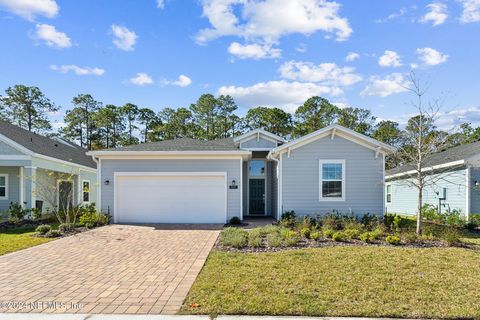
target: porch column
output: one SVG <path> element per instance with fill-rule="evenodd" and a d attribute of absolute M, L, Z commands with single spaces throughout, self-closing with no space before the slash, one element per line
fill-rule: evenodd
<path fill-rule="evenodd" d="M 26 209 L 30 209 L 35 208 L 36 192 L 35 188 L 36 174 L 36 167 L 26 166 L 23 169 L 23 177 L 20 178 L 23 179 L 24 191 L 23 199 L 24 203 Z"/>

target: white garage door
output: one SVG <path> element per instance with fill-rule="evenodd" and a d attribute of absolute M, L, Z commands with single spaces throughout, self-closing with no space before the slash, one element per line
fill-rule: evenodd
<path fill-rule="evenodd" d="M 115 222 L 122 223 L 226 223 L 226 177 L 224 173 L 115 173 L 115 206 L 114 210 Z"/>

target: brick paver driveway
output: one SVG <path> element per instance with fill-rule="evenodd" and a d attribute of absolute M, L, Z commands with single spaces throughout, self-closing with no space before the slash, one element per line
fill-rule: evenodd
<path fill-rule="evenodd" d="M 205 261 L 218 235 L 218 231 L 208 227 L 190 228 L 179 226 L 147 226 L 111 225 L 73 236 L 57 240 L 35 247 L 9 254 L 0 257 L 0 312 L 56 312 L 79 313 L 159 313 L 170 314 L 178 311 L 184 299 Z M 4 303 L 28 303 L 20 306 Z M 37 304 L 28 304 L 36 300 Z"/>

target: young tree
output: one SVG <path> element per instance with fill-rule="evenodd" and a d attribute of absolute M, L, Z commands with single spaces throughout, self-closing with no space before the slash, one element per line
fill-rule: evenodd
<path fill-rule="evenodd" d="M 0 109 L 3 119 L 15 124 L 32 132 L 49 132 L 52 128 L 47 116 L 48 112 L 56 112 L 59 108 L 49 99 L 44 95 L 38 87 L 29 87 L 22 85 L 15 85 L 15 86 L 7 88 L 4 96 L 0 96 Z"/>
<path fill-rule="evenodd" d="M 263 128 L 265 130 L 281 136 L 287 136 L 291 134 L 292 126 L 292 119 L 290 114 L 278 108 L 257 107 L 249 110 L 245 117 L 245 124 L 246 128 L 250 130 L 259 128 Z"/>
<path fill-rule="evenodd" d="M 146 143 L 151 135 L 153 127 L 158 124 L 159 120 L 159 119 L 154 111 L 148 108 L 141 108 L 138 112 L 138 120 L 143 126 L 143 130 L 142 128 L 141 133 L 143 136 L 143 143 Z"/>
<path fill-rule="evenodd" d="M 136 126 L 136 122 L 138 118 L 139 112 L 139 108 L 135 105 L 131 103 L 127 103 L 121 108 L 121 112 L 125 118 L 125 119 L 127 123 L 127 136 L 124 142 L 122 143 L 125 145 L 138 144 L 138 138 L 134 136 L 134 131 L 139 128 Z"/>
<path fill-rule="evenodd" d="M 340 111 L 338 107 L 332 104 L 325 98 L 315 96 L 310 98 L 301 106 L 296 110 L 294 115 L 295 119 L 295 125 L 293 131 L 294 136 L 299 137 L 310 133 L 334 123 L 337 121 Z"/>

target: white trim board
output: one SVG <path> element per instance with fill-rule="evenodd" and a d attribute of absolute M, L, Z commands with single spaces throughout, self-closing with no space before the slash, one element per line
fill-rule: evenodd
<path fill-rule="evenodd" d="M 260 134 L 273 140 L 273 142 L 281 142 L 285 143 L 286 141 L 284 138 L 262 129 L 255 129 L 246 133 L 234 138 L 234 143 L 239 143 L 256 136 L 256 135 Z"/>
<path fill-rule="evenodd" d="M 0 196 L 0 200 L 8 200 L 9 198 L 9 174 L 5 173 L 6 174 L 1 173 L 3 174 L 0 174 L 0 177 L 4 177 L 5 179 L 5 196 Z"/>

